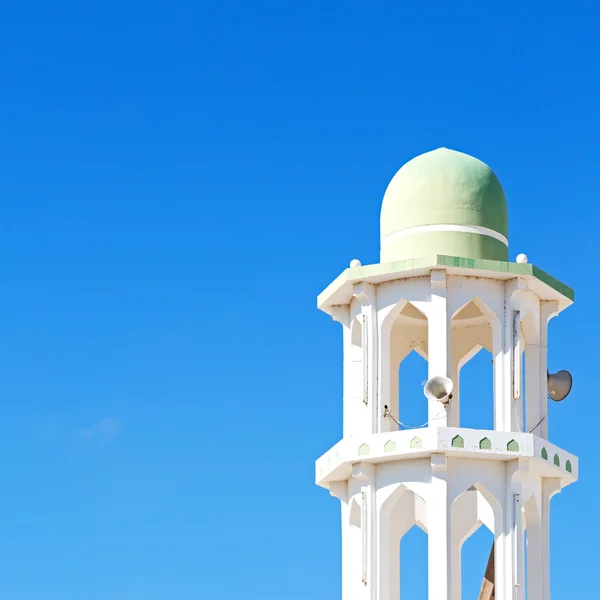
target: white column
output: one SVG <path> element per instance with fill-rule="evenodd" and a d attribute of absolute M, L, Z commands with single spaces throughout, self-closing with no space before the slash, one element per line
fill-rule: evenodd
<path fill-rule="evenodd" d="M 341 526 L 342 548 L 342 596 L 343 600 L 353 600 L 353 583 L 351 579 L 353 554 L 356 551 L 352 542 L 352 535 L 350 519 L 350 508 L 348 502 L 348 481 L 342 482 L 332 482 L 330 485 L 330 494 L 334 497 L 340 499 L 341 509 Z"/>
<path fill-rule="evenodd" d="M 377 537 L 378 549 L 378 571 L 377 600 L 398 600 L 399 596 L 399 541 L 397 538 L 397 532 L 393 522 L 394 518 L 390 521 L 388 514 L 378 513 L 378 533 Z"/>
<path fill-rule="evenodd" d="M 513 484 L 515 472 L 519 469 L 519 460 L 512 460 L 506 465 L 505 492 L 503 507 L 503 517 L 496 532 L 495 549 L 495 600 L 517 600 L 517 585 L 519 581 L 519 529 L 522 529 L 520 520 L 516 519 L 520 505 L 514 495 L 520 493 L 520 487 Z"/>
<path fill-rule="evenodd" d="M 460 427 L 460 373 L 461 367 L 458 359 L 453 356 L 451 361 L 450 378 L 453 383 L 453 397 L 448 407 L 448 427 Z"/>
<path fill-rule="evenodd" d="M 527 600 L 543 600 L 543 570 L 542 547 L 540 515 L 538 511 L 537 515 L 527 514 L 527 581 Z"/>
<path fill-rule="evenodd" d="M 504 430 L 504 378 L 504 321 L 502 320 L 498 325 L 492 325 L 492 344 L 493 366 L 493 382 L 494 422 L 494 430 Z"/>
<path fill-rule="evenodd" d="M 550 502 L 553 496 L 561 490 L 560 480 L 552 478 L 542 480 L 542 496 L 541 519 L 541 529 L 542 571 L 543 586 L 542 597 L 543 600 L 550 600 L 550 506 Z"/>
<path fill-rule="evenodd" d="M 428 377 L 441 376 L 449 377 L 450 339 L 447 297 L 446 274 L 444 270 L 431 270 L 431 299 L 428 317 Z M 429 427 L 446 427 L 448 422 L 448 409 L 439 402 L 430 400 L 428 404 Z"/>
<path fill-rule="evenodd" d="M 515 297 L 515 292 L 519 290 L 527 290 L 527 283 L 516 278 L 505 283 L 505 307 L 503 319 L 502 366 L 502 376 L 500 381 L 495 381 L 495 429 L 503 431 L 522 431 L 521 365 L 520 320 L 518 301 Z"/>
<path fill-rule="evenodd" d="M 550 320 L 558 314 L 558 301 L 542 301 L 540 305 L 540 349 L 539 372 L 540 383 L 539 404 L 539 418 L 543 420 L 535 433 L 544 439 L 548 439 L 548 396 L 547 392 L 548 350 L 548 325 Z"/>
<path fill-rule="evenodd" d="M 358 463 L 353 466 L 353 476 L 361 484 L 361 565 L 360 571 L 357 575 L 365 594 L 359 597 L 365 600 L 377 600 L 377 513 L 375 481 L 375 465 L 368 463 Z M 360 600 L 353 597 L 347 600 Z"/>
<path fill-rule="evenodd" d="M 541 401 L 540 397 L 541 393 L 540 386 L 541 382 L 540 369 L 540 345 L 539 344 L 526 344 L 525 349 L 526 392 L 525 396 L 526 402 L 526 431 L 539 435 L 541 424 Z"/>
<path fill-rule="evenodd" d="M 396 419 L 400 419 L 399 377 L 400 375 L 399 370 L 402 357 L 401 356 L 402 348 L 396 343 L 387 354 L 387 365 L 382 364 L 383 358 L 380 354 L 379 360 L 380 364 L 380 377 L 386 377 L 388 381 L 388 386 L 384 386 L 379 381 L 379 402 L 382 407 L 387 404 L 389 409 Z M 390 417 L 381 419 L 381 427 L 380 432 L 398 431 L 398 426 Z M 383 396 L 383 390 L 388 390 L 387 398 Z"/>
<path fill-rule="evenodd" d="M 515 500 L 514 504 L 516 513 L 515 518 L 515 522 L 516 550 L 517 554 L 515 558 L 516 571 L 517 577 L 515 581 L 515 596 L 517 600 L 526 600 L 526 580 L 525 557 L 525 523 L 523 509 L 522 498 L 522 494 L 515 494 Z"/>
<path fill-rule="evenodd" d="M 451 574 L 449 566 L 451 547 L 449 510 L 448 499 L 447 466 L 446 456 L 442 454 L 433 454 L 431 458 L 431 489 L 428 501 L 427 511 L 428 525 L 428 591 L 430 600 L 451 600 Z"/>
<path fill-rule="evenodd" d="M 511 431 L 523 431 L 524 427 L 524 411 L 523 368 L 523 346 L 521 338 L 521 312 L 518 308 L 512 311 L 512 353 L 511 357 L 512 371 L 512 392 L 511 396 L 513 405 L 511 417 Z"/>
<path fill-rule="evenodd" d="M 332 312 L 332 316 L 334 320 L 342 324 L 343 328 L 343 432 L 344 436 L 351 435 L 353 432 L 356 410 L 355 403 L 355 387 L 356 383 L 354 357 L 353 352 L 351 336 L 351 331 L 350 308 L 348 304 L 341 306 L 337 306 Z"/>
<path fill-rule="evenodd" d="M 402 538 L 415 522 L 414 515 L 414 497 L 411 492 L 405 491 L 395 505 L 393 511 L 380 511 L 378 515 L 378 534 L 377 538 L 378 548 L 378 565 L 379 577 L 377 591 L 377 600 L 400 600 L 400 542 Z"/>
<path fill-rule="evenodd" d="M 367 433 L 376 433 L 380 431 L 380 423 L 384 408 L 379 409 L 377 384 L 378 376 L 378 329 L 376 299 L 376 287 L 371 284 L 362 282 L 354 286 L 353 294 L 360 302 L 362 307 L 363 323 L 362 339 L 363 349 L 363 384 L 364 388 L 363 399 L 368 408 Z"/>

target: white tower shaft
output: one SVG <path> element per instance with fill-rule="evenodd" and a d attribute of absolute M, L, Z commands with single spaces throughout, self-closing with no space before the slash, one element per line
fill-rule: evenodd
<path fill-rule="evenodd" d="M 339 498 L 342 504 L 343 576 L 343 600 L 399 600 L 402 571 L 400 540 L 414 524 L 428 534 L 428 596 L 430 600 L 461 600 L 461 545 L 482 525 L 494 534 L 495 600 L 525 600 L 526 585 L 529 600 L 549 600 L 549 506 L 552 496 L 577 478 L 577 458 L 547 441 L 547 323 L 571 302 L 555 279 L 535 276 L 532 266 L 471 260 L 468 267 L 442 256 L 415 266 L 415 261 L 353 268 L 341 275 L 319 298 L 320 307 L 344 325 L 344 438 L 316 462 L 317 482 Z M 428 360 L 428 377 L 447 375 L 454 381 L 454 396 L 448 405 L 429 399 L 427 427 L 402 431 L 388 413 L 399 417 L 402 401 L 425 402 L 424 397 L 399 398 L 398 371 L 401 361 L 414 349 Z M 460 428 L 460 368 L 483 347 L 493 354 L 494 404 L 494 430 Z"/>

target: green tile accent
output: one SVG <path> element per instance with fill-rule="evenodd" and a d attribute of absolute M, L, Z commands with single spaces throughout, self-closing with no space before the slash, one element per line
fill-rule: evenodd
<path fill-rule="evenodd" d="M 518 442 L 515 440 L 511 440 L 507 445 L 507 450 L 513 452 L 519 452 L 520 448 Z"/>
<path fill-rule="evenodd" d="M 452 439 L 452 447 L 457 448 L 464 448 L 464 440 L 459 434 Z"/>
<path fill-rule="evenodd" d="M 554 463 L 556 466 L 560 466 L 560 459 L 557 453 L 556 455 L 555 453 L 554 458 Z"/>
<path fill-rule="evenodd" d="M 486 437 L 482 438 L 479 443 L 479 448 L 483 450 L 490 450 L 492 449 L 492 445 L 490 440 Z"/>
<path fill-rule="evenodd" d="M 365 443 L 364 443 L 359 447 L 358 452 L 358 454 L 362 456 L 365 456 L 370 454 L 370 446 Z"/>
<path fill-rule="evenodd" d="M 567 460 L 565 466 L 567 472 L 572 473 L 572 466 L 570 460 Z"/>
<path fill-rule="evenodd" d="M 548 455 L 547 451 L 545 447 L 543 447 L 541 451 L 541 455 L 542 459 L 547 460 L 548 460 Z"/>
<path fill-rule="evenodd" d="M 422 448 L 422 439 L 417 436 L 413 438 L 410 443 L 410 448 Z"/>
<path fill-rule="evenodd" d="M 396 443 L 392 440 L 390 440 L 386 442 L 384 446 L 384 451 L 387 452 L 392 452 L 396 451 Z"/>

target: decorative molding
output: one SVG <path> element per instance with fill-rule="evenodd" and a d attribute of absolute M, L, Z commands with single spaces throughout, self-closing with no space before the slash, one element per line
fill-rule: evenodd
<path fill-rule="evenodd" d="M 358 452 L 359 456 L 368 456 L 370 453 L 370 447 L 368 444 L 364 443 L 359 447 Z"/>
<path fill-rule="evenodd" d="M 417 448 L 422 448 L 422 441 L 420 437 L 416 436 L 410 441 L 410 448 L 416 449 Z"/>
<path fill-rule="evenodd" d="M 452 224 L 430 224 L 411 227 L 394 232 L 386 236 L 381 242 L 382 246 L 392 241 L 414 235 L 445 232 L 468 233 L 490 237 L 496 239 L 508 247 L 508 239 L 502 234 L 492 229 L 480 226 Z"/>
<path fill-rule="evenodd" d="M 492 444 L 490 439 L 486 437 L 482 438 L 479 443 L 479 448 L 483 450 L 491 450 L 492 448 Z"/>
<path fill-rule="evenodd" d="M 460 435 L 456 435 L 452 440 L 451 444 L 453 448 L 464 448 L 464 439 Z"/>
<path fill-rule="evenodd" d="M 395 442 L 393 440 L 389 440 L 385 443 L 384 448 L 384 452 L 392 452 L 396 451 L 397 447 Z"/>

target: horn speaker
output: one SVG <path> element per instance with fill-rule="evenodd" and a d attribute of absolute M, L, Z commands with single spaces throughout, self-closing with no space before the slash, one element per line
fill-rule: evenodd
<path fill-rule="evenodd" d="M 561 370 L 556 373 L 547 375 L 547 388 L 549 397 L 556 402 L 561 401 L 567 397 L 571 390 L 572 386 L 572 376 L 567 370 Z"/>
<path fill-rule="evenodd" d="M 452 398 L 453 383 L 452 380 L 444 376 L 435 376 L 429 379 L 424 387 L 424 395 L 430 400 L 435 400 L 447 405 Z"/>

